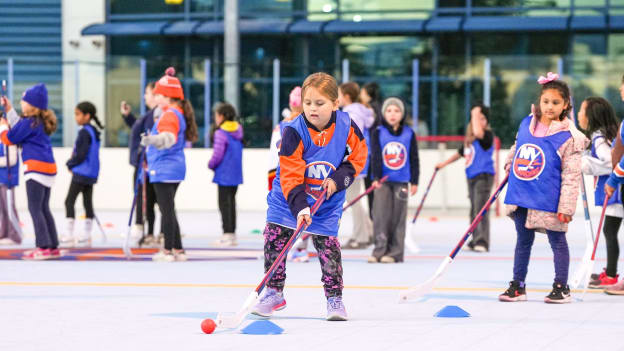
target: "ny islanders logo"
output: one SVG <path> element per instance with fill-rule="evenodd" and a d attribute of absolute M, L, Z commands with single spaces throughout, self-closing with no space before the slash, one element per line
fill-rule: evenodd
<path fill-rule="evenodd" d="M 322 186 L 323 181 L 334 171 L 335 171 L 335 167 L 331 163 L 323 161 L 317 161 L 306 165 L 305 175 L 304 180 L 306 193 L 311 196 L 316 200 L 323 191 Z"/>
<path fill-rule="evenodd" d="M 383 162 L 386 167 L 392 170 L 396 170 L 401 169 L 405 165 L 407 157 L 407 153 L 406 149 L 404 145 L 398 142 L 393 141 L 386 144 L 382 152 Z"/>
<path fill-rule="evenodd" d="M 464 147 L 464 151 L 465 165 L 466 168 L 469 168 L 472 164 L 475 158 L 475 150 L 474 145 L 471 144 L 468 148 Z"/>
<path fill-rule="evenodd" d="M 544 169 L 546 165 L 546 160 L 544 151 L 538 146 L 534 144 L 524 144 L 518 149 L 514 158 L 513 169 L 513 173 L 519 180 L 530 181 L 538 177 Z"/>

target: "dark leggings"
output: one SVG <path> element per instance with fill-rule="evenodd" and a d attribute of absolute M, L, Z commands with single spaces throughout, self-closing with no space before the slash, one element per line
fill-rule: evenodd
<path fill-rule="evenodd" d="M 527 217 L 527 208 L 518 207 L 518 209 L 512 214 L 517 232 L 517 240 L 514 257 L 513 280 L 524 282 L 526 278 L 531 251 L 535 236 L 535 229 L 526 229 L 525 225 Z M 569 265 L 570 261 L 568 244 L 564 232 L 547 230 L 547 234 L 550 245 L 553 251 L 555 271 L 555 277 L 554 281 L 563 285 L 567 285 Z"/>
<path fill-rule="evenodd" d="M 226 186 L 218 185 L 218 204 L 222 219 L 222 228 L 224 233 L 235 233 L 236 225 L 236 195 L 238 186 Z"/>
<path fill-rule="evenodd" d="M 156 195 L 156 199 L 162 216 L 162 230 L 165 239 L 164 244 L 164 249 L 169 250 L 175 249 L 182 250 L 182 245 L 180 231 L 175 209 L 175 197 L 179 183 L 153 183 Z"/>
<path fill-rule="evenodd" d="M 59 244 L 54 219 L 50 211 L 49 204 L 51 189 L 31 179 L 26 181 L 26 188 L 28 200 L 28 207 L 33 223 L 36 239 L 36 247 L 44 249 L 56 249 Z"/>
<path fill-rule="evenodd" d="M 619 252 L 618 233 L 622 220 L 622 218 L 610 216 L 606 215 L 605 219 L 603 233 L 604 233 L 607 251 L 607 261 L 606 274 L 611 277 L 615 277 L 617 274 L 617 262 L 619 258 Z"/>
<path fill-rule="evenodd" d="M 342 296 L 343 285 L 341 256 L 340 245 L 337 237 L 331 237 L 315 235 L 311 235 L 312 242 L 318 254 L 319 261 L 321 265 L 322 276 L 321 280 L 323 284 L 326 297 Z M 285 227 L 272 223 L 267 223 L 264 232 L 264 252 L 265 260 L 264 262 L 265 274 L 277 258 L 290 238 L 294 233 L 293 229 Z M 286 276 L 286 265 L 284 260 L 276 269 L 273 275 L 267 285 L 272 288 L 282 292 L 284 287 Z"/>
<path fill-rule="evenodd" d="M 83 204 L 85 209 L 86 214 L 86 218 L 93 219 L 94 217 L 93 200 L 92 202 L 93 190 L 93 184 L 83 184 L 77 183 L 72 181 L 70 185 L 68 193 L 65 201 L 66 215 L 67 218 L 75 218 L 75 211 L 74 206 L 78 195 L 82 193 Z"/>

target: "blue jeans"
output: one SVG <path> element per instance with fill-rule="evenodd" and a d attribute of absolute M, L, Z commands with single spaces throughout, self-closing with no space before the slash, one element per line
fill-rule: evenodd
<path fill-rule="evenodd" d="M 527 217 L 527 208 L 518 207 L 513 216 L 517 233 L 517 240 L 514 259 L 513 280 L 524 282 L 527 275 L 531 250 L 535 237 L 535 230 L 526 228 L 525 225 Z M 570 261 L 568 244 L 564 232 L 547 230 L 548 239 L 554 255 L 555 275 L 555 282 L 563 285 L 567 285 L 569 265 Z"/>

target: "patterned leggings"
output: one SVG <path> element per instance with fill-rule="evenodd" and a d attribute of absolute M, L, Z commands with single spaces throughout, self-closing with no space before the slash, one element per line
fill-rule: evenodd
<path fill-rule="evenodd" d="M 343 283 L 340 245 L 337 237 L 331 237 L 312 235 L 311 238 L 318 255 L 321 266 L 322 274 L 321 280 L 323 284 L 326 297 L 342 296 Z M 295 233 L 293 229 L 288 228 L 272 223 L 267 223 L 264 232 L 264 236 L 265 240 L 264 247 L 265 260 L 264 265 L 266 273 L 280 253 L 290 238 Z M 276 271 L 267 285 L 272 288 L 282 292 L 285 284 L 286 274 L 285 260 L 276 269 Z"/>

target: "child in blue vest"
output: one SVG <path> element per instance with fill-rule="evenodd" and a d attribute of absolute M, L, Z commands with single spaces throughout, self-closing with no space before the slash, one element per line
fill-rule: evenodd
<path fill-rule="evenodd" d="M 323 286 L 327 300 L 327 320 L 346 321 L 347 315 L 342 299 L 343 282 L 340 246 L 337 236 L 346 190 L 366 164 L 367 148 L 363 135 L 347 114 L 338 111 L 338 87 L 334 77 L 324 73 L 314 73 L 306 78 L 302 86 L 303 113 L 284 127 L 279 155 L 279 164 L 271 191 L 267 197 L 268 207 L 264 236 L 265 272 L 272 265 L 299 224 L 305 222 L 308 226 L 305 232 L 310 234 L 321 264 Z M 252 313 L 266 317 L 286 307 L 283 291 L 286 277 L 285 262 L 281 262 L 268 282 L 264 293 Z M 326 199 L 313 217 L 309 210 L 324 189 L 327 190 Z"/>
<path fill-rule="evenodd" d="M 608 101 L 600 97 L 589 97 L 583 101 L 578 113 L 579 127 L 590 137 L 591 143 L 590 153 L 582 156 L 582 170 L 584 174 L 592 175 L 598 178 L 595 188 L 594 197 L 596 206 L 602 207 L 604 200 L 604 186 L 612 170 L 612 162 L 611 151 L 618 133 L 618 124 L 614 110 Z M 619 255 L 618 233 L 624 214 L 620 192 L 617 188 L 616 194 L 609 199 L 605 217 L 603 231 L 605 238 L 607 250 L 607 265 L 605 270 L 589 282 L 589 288 L 597 289 L 616 284 L 618 280 L 617 269 L 617 262 Z"/>
<path fill-rule="evenodd" d="M 368 260 L 369 263 L 395 263 L 404 261 L 404 247 L 408 198 L 416 194 L 419 176 L 419 160 L 416 136 L 412 129 L 405 123 L 405 108 L 403 102 L 394 96 L 385 100 L 382 106 L 383 117 L 381 125 L 374 130 L 371 136 L 371 169 L 373 176 L 373 183 L 376 187 L 373 205 L 373 212 L 374 250 Z M 379 181 L 383 176 L 388 176 L 387 181 L 379 186 Z"/>
<path fill-rule="evenodd" d="M 15 226 L 19 224 L 19 219 L 15 204 L 15 193 L 14 191 L 9 195 L 9 188 L 13 188 L 17 186 L 19 182 L 19 163 L 17 146 L 13 145 L 12 146 L 0 145 L 0 245 L 16 245 L 21 244 L 22 240 L 21 231 Z M 8 202 L 8 196 L 11 196 L 11 207 L 7 208 Z M 7 167 L 7 153 L 9 153 L 8 158 L 9 165 Z"/>
<path fill-rule="evenodd" d="M 28 260 L 41 260 L 60 257 L 59 244 L 55 223 L 49 207 L 51 187 L 54 183 L 57 167 L 54 159 L 49 135 L 57 129 L 57 120 L 53 111 L 48 108 L 48 98 L 47 89 L 44 84 L 39 83 L 25 91 L 20 102 L 23 116 L 19 117 L 6 97 L 2 97 L 2 102 L 7 112 L 8 121 L 3 119 L 0 125 L 0 141 L 6 145 L 20 145 L 22 150 L 21 155 L 24 166 L 24 173 L 28 202 L 28 208 L 32 218 L 36 239 L 36 249 L 25 252 L 22 258 Z"/>
<path fill-rule="evenodd" d="M 124 101 L 121 102 L 121 107 L 120 111 L 123 119 L 126 124 L 131 130 L 128 145 L 130 152 L 130 163 L 134 168 L 132 186 L 133 192 L 138 177 L 141 177 L 143 171 L 144 165 L 139 165 L 143 149 L 140 145 L 141 135 L 149 133 L 153 126 L 155 119 L 161 115 L 162 111 L 157 107 L 154 99 L 153 90 L 155 87 L 155 82 L 150 82 L 146 85 L 143 98 L 148 109 L 145 114 L 137 118 L 132 112 L 130 106 Z M 146 177 L 145 184 L 139 184 L 139 194 L 136 199 L 136 205 L 135 209 L 136 213 L 135 224 L 132 229 L 131 233 L 131 237 L 138 241 L 139 246 L 156 246 L 164 240 L 162 233 L 157 239 L 154 235 L 155 212 L 156 198 L 154 188 L 150 181 L 149 177 Z M 148 223 L 143 223 L 145 219 Z M 143 212 L 145 206 L 145 214 Z M 144 199 L 146 203 L 143 204 Z"/>
<path fill-rule="evenodd" d="M 81 127 L 79 131 L 71 157 L 66 164 L 72 175 L 72 179 L 65 202 L 67 227 L 67 233 L 61 237 L 61 245 L 66 246 L 90 247 L 94 215 L 93 202 L 93 185 L 97 182 L 100 166 L 99 156 L 100 142 L 100 131 L 103 127 L 96 114 L 96 108 L 92 103 L 84 101 L 78 104 L 75 109 L 74 114 L 76 122 Z M 77 197 L 81 192 L 86 215 L 83 233 L 76 240 L 74 236 L 75 212 L 74 207 Z"/>
<path fill-rule="evenodd" d="M 466 129 L 465 141 L 455 154 L 448 159 L 436 165 L 436 169 L 440 169 L 464 156 L 466 166 L 465 170 L 468 181 L 469 198 L 471 203 L 470 214 L 470 223 L 476 217 L 490 196 L 495 174 L 493 157 L 494 147 L 494 136 L 489 124 L 489 108 L 481 103 L 475 103 L 471 109 L 471 119 Z M 466 245 L 472 250 L 478 252 L 489 252 L 490 237 L 489 210 L 479 224 L 472 235 L 472 240 Z"/>
<path fill-rule="evenodd" d="M 575 128 L 574 123 L 568 117 L 570 110 L 570 92 L 566 83 L 557 79 L 558 75 L 549 72 L 548 77 L 540 77 L 541 91 L 535 112 L 523 119 L 518 130 L 515 143 L 508 155 L 505 168 L 510 172 L 505 202 L 508 206 L 507 211 L 515 223 L 517 238 L 514 258 L 513 277 L 508 289 L 498 297 L 500 301 L 514 302 L 527 300 L 525 280 L 527 275 L 530 255 L 536 232 L 546 233 L 554 256 L 555 275 L 552 292 L 543 300 L 547 303 L 567 303 L 571 301 L 570 290 L 567 284 L 570 259 L 566 236 L 566 232 L 575 210 L 581 182 L 581 155 L 589 141 Z"/>
<path fill-rule="evenodd" d="M 218 185 L 218 201 L 220 213 L 221 213 L 223 234 L 216 244 L 220 246 L 237 246 L 235 231 L 236 227 L 236 203 L 235 199 L 238 186 L 243 183 L 242 167 L 243 133 L 242 127 L 236 120 L 236 110 L 231 104 L 225 103 L 220 103 L 214 108 L 215 116 L 215 129 L 212 136 L 213 154 L 208 164 L 208 168 L 216 172 L 212 181 Z"/>
<path fill-rule="evenodd" d="M 154 187 L 157 201 L 162 217 L 162 223 L 164 238 L 164 248 L 151 258 L 155 261 L 171 262 L 188 260 L 181 243 L 180 229 L 175 209 L 175 196 L 180 183 L 184 180 L 186 173 L 186 164 L 184 150 L 186 142 L 194 142 L 199 138 L 193 109 L 189 101 L 185 99 L 181 83 L 175 76 L 175 71 L 171 66 L 156 84 L 153 92 L 158 105 L 163 112 L 152 128 L 149 135 L 144 135 L 141 140 L 141 145 L 146 146 L 146 153 L 149 178 Z"/>

